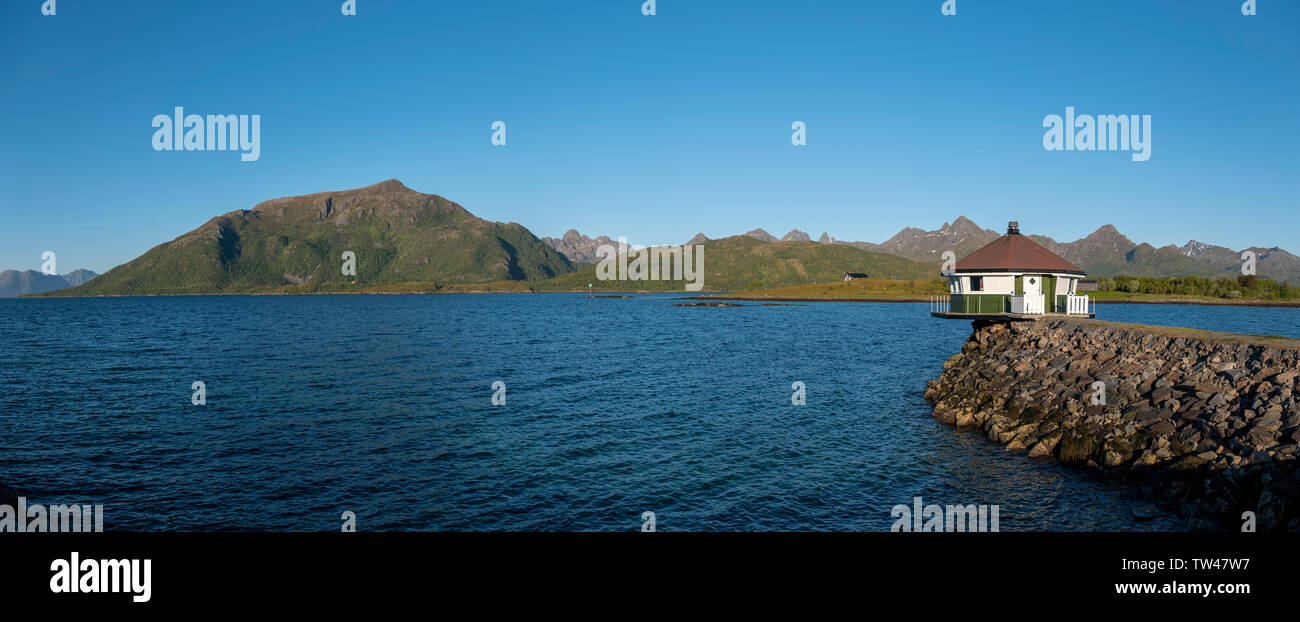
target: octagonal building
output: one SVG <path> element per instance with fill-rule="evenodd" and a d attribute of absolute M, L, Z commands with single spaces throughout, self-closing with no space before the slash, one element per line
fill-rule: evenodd
<path fill-rule="evenodd" d="M 931 316 L 949 319 L 1031 319 L 1050 316 L 1094 317 L 1091 298 L 1076 294 L 1079 281 L 1086 276 L 1083 270 L 1020 233 L 1018 223 L 1014 221 L 1009 224 L 1007 233 L 957 262 L 953 270 L 945 274 L 949 282 L 949 295 L 932 300 Z"/>

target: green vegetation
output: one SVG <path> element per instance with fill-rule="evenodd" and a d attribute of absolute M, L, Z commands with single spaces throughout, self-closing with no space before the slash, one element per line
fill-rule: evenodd
<path fill-rule="evenodd" d="M 738 292 L 724 297 L 791 299 L 862 300 L 925 300 L 932 296 L 948 294 L 947 280 L 941 278 L 898 280 L 883 278 L 868 278 L 843 281 L 800 285 Z"/>
<path fill-rule="evenodd" d="M 519 224 L 485 221 L 440 196 L 418 193 L 393 180 L 360 189 L 270 200 L 248 210 L 229 212 L 78 287 L 40 294 L 46 296 L 159 295 L 256 293 L 374 293 L 584 291 L 601 292 L 662 291 L 686 292 L 687 280 L 599 280 L 595 264 L 574 264 Z M 736 292 L 743 296 L 837 299 L 920 299 L 948 293 L 935 265 L 846 245 L 809 242 L 764 242 L 745 235 L 704 242 L 704 292 Z M 1252 277 L 1234 279 L 1197 276 L 1163 278 L 1119 276 L 1100 280 L 1096 298 L 1105 301 L 1300 301 L 1300 288 Z M 342 274 L 344 251 L 355 253 L 356 276 Z M 845 272 L 870 274 L 873 278 L 842 282 Z"/>
<path fill-rule="evenodd" d="M 499 223 L 478 219 L 460 206 L 441 197 L 414 192 L 394 180 L 362 189 L 265 201 L 253 210 L 229 212 L 170 242 L 160 244 L 139 257 L 79 287 L 56 291 L 52 296 L 355 291 L 390 285 L 401 289 L 414 282 L 436 291 L 444 284 L 545 279 L 574 271 L 574 265 L 517 223 Z M 346 250 L 356 254 L 356 277 L 342 274 L 342 255 Z"/>
<path fill-rule="evenodd" d="M 1224 278 L 1211 278 L 1194 276 L 1163 278 L 1121 276 L 1099 279 L 1096 297 L 1100 300 L 1178 296 L 1211 299 L 1254 301 L 1300 301 L 1300 288 L 1253 276 L 1240 276 L 1236 279 Z"/>
<path fill-rule="evenodd" d="M 531 235 L 521 226 L 474 220 L 466 225 L 470 232 L 454 231 L 432 247 L 418 241 L 418 233 L 399 235 L 368 227 L 350 226 L 346 232 L 299 230 L 281 225 L 270 231 L 252 212 L 222 216 L 197 231 L 160 246 L 78 289 L 61 290 L 50 295 L 101 295 L 251 293 L 255 294 L 352 293 L 536 292 L 587 291 L 590 282 L 594 292 L 685 291 L 685 280 L 598 280 L 595 264 L 552 263 L 557 254 L 548 247 L 536 250 Z M 732 291 L 826 283 L 817 288 L 850 286 L 842 293 L 847 297 L 932 295 L 947 291 L 934 266 L 849 246 L 799 242 L 764 243 L 744 235 L 704 243 L 704 291 Z M 358 278 L 341 276 L 340 261 L 328 260 L 346 248 L 357 253 Z M 844 272 L 860 272 L 902 279 L 879 278 L 843 283 Z M 516 250 L 509 258 L 499 255 L 493 241 L 504 241 L 503 247 L 533 249 L 532 256 Z M 864 294 L 869 283 L 880 292 Z M 537 278 L 565 269 L 569 271 L 547 278 Z"/>
<path fill-rule="evenodd" d="M 704 243 L 704 290 L 709 291 L 736 291 L 840 281 L 845 272 L 858 272 L 887 277 L 924 280 L 938 277 L 938 267 L 886 254 L 870 252 L 844 245 L 809 242 L 785 242 L 765 243 L 747 236 L 735 236 Z M 601 281 L 596 278 L 596 265 L 580 265 L 576 272 L 531 284 L 540 291 L 586 291 L 588 282 L 593 284 L 593 291 L 684 291 L 685 281 Z"/>

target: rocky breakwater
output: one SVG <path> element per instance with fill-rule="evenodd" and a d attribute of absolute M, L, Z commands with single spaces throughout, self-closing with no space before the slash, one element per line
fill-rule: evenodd
<path fill-rule="evenodd" d="M 948 360 L 939 379 L 930 381 L 924 397 L 934 403 L 933 416 L 943 422 L 980 431 L 991 440 L 1035 458 L 1052 459 L 1134 484 L 1145 496 L 1186 516 L 1192 529 L 1241 529 L 1252 511 L 1258 531 L 1300 531 L 1300 389 L 1300 341 L 1074 319 L 1053 319 L 1009 324 L 977 322 L 962 351 Z"/>

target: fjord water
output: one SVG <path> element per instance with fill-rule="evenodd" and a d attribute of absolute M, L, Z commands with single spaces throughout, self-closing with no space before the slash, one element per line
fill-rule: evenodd
<path fill-rule="evenodd" d="M 970 332 L 970 323 L 929 319 L 926 305 L 821 303 L 749 308 L 677 307 L 668 295 L 592 300 L 573 294 L 496 295 L 257 296 L 0 300 L 0 438 L 0 478 L 36 503 L 98 503 L 108 530 L 338 530 L 343 511 L 356 512 L 358 530 L 638 530 L 643 511 L 654 511 L 658 530 L 889 530 L 894 504 L 998 504 L 1001 530 L 1177 530 L 1185 524 L 1173 513 L 1138 523 L 1131 510 L 1143 504 L 1122 487 L 1088 479 L 1080 472 L 1006 451 L 974 433 L 934 422 L 921 393 Z M 1104 304 L 1101 319 L 1300 337 L 1300 309 Z M 206 382 L 207 406 L 191 405 L 192 382 Z M 807 406 L 791 405 L 793 382 L 805 382 Z M 506 405 L 491 405 L 492 383 L 506 383 Z"/>

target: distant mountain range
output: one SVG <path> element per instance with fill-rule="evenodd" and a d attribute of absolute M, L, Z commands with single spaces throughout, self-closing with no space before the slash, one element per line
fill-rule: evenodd
<path fill-rule="evenodd" d="M 85 283 L 99 275 L 91 271 L 82 269 L 78 269 L 63 275 L 46 275 L 40 272 L 32 270 L 17 271 L 13 270 L 7 270 L 0 272 L 0 298 L 10 298 L 24 295 L 59 290 L 77 286 Z"/>
<path fill-rule="evenodd" d="M 1135 243 L 1108 223 L 1082 239 L 1071 242 L 1058 242 L 1049 237 L 1030 234 L 1030 238 L 1084 269 L 1091 278 L 1112 277 L 1118 275 L 1161 277 L 1183 276 L 1234 277 L 1240 274 L 1242 251 L 1249 250 L 1257 254 L 1257 276 L 1280 282 L 1300 283 L 1300 258 L 1280 248 L 1253 247 L 1237 251 L 1192 240 L 1182 247 L 1168 246 L 1157 248 L 1145 243 Z M 817 241 L 824 244 L 843 244 L 874 253 L 884 253 L 935 266 L 940 264 L 943 251 L 952 251 L 960 259 L 1002 235 L 1000 231 L 982 228 L 968 218 L 961 216 L 935 230 L 928 231 L 917 228 L 905 228 L 882 243 L 837 240 L 824 231 Z M 767 243 L 810 240 L 809 234 L 796 229 L 779 238 L 759 227 L 742 235 Z M 564 235 L 570 245 L 581 246 L 592 239 L 571 230 Z M 699 233 L 690 243 L 709 239 Z M 563 247 L 552 244 L 559 251 L 574 259 Z"/>
<path fill-rule="evenodd" d="M 1256 253 L 1258 277 L 1294 284 L 1300 283 L 1300 258 L 1278 247 L 1266 248 L 1258 247 L 1243 249 Z M 1176 250 L 1184 256 L 1201 262 L 1208 268 L 1239 272 L 1241 262 L 1241 252 L 1192 240 Z"/>
<path fill-rule="evenodd" d="M 57 278 L 30 271 L 0 273 L 0 295 L 42 294 L 56 296 L 343 291 L 403 284 L 418 292 L 429 286 L 528 281 L 528 290 L 584 289 L 595 280 L 596 250 L 603 244 L 617 245 L 609 236 L 589 237 L 571 229 L 559 238 L 538 238 L 520 224 L 486 221 L 441 196 L 416 192 L 395 179 L 362 188 L 274 199 L 218 216 L 191 231 L 99 276 L 82 270 Z M 959 259 L 1001 235 L 962 216 L 932 232 L 908 227 L 882 243 L 840 241 L 823 232 L 816 242 L 797 228 L 778 238 L 761 229 L 712 241 L 701 232 L 689 241 L 706 247 L 705 288 L 714 291 L 773 287 L 839 280 L 846 271 L 906 279 L 937 278 L 942 252 L 952 249 Z M 1030 237 L 1085 269 L 1090 276 L 1234 276 L 1239 274 L 1240 252 L 1191 240 L 1185 247 L 1156 247 L 1132 242 L 1108 224 L 1081 240 L 1063 243 L 1036 234 Z M 1258 254 L 1258 276 L 1284 282 L 1300 283 L 1300 259 L 1281 249 L 1251 248 Z M 676 288 L 670 284 L 604 282 L 601 289 Z M 356 275 L 343 274 L 346 251 L 355 254 Z"/>

